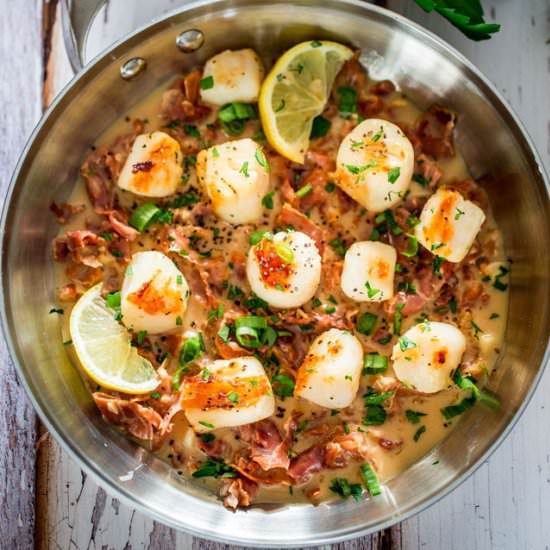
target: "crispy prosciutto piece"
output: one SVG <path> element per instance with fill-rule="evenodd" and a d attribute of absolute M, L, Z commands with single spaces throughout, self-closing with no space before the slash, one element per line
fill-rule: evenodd
<path fill-rule="evenodd" d="M 282 468 L 286 469 L 290 466 L 290 461 L 288 457 L 288 446 L 287 442 L 283 440 L 274 422 L 268 419 L 239 427 L 238 432 L 241 439 L 249 445 L 251 458 L 265 470 L 276 468 Z"/>
<path fill-rule="evenodd" d="M 144 406 L 138 402 L 113 396 L 102 392 L 94 392 L 93 396 L 95 403 L 106 420 L 117 426 L 126 428 L 129 433 L 139 439 L 146 440 L 152 440 L 156 431 L 160 430 L 162 423 L 162 419 L 161 415 L 151 408 Z"/>
<path fill-rule="evenodd" d="M 257 493 L 258 489 L 258 484 L 251 480 L 244 477 L 238 478 L 222 479 L 220 487 L 219 494 L 222 499 L 225 506 L 230 509 L 234 510 L 239 507 L 249 507 Z"/>
<path fill-rule="evenodd" d="M 291 226 L 294 230 L 302 232 L 314 240 L 321 256 L 323 255 L 324 245 L 324 238 L 322 229 L 303 214 L 288 204 L 285 203 L 282 208 L 277 220 L 278 224 L 284 227 Z"/>
<path fill-rule="evenodd" d="M 440 157 L 453 157 L 455 153 L 453 139 L 453 132 L 456 120 L 456 114 L 449 110 L 435 104 L 426 112 L 421 116 L 416 128 L 416 133 L 421 143 L 422 152 L 437 158 Z"/>

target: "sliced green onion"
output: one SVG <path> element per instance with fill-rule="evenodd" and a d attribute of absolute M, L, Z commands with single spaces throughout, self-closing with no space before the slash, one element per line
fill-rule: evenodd
<path fill-rule="evenodd" d="M 359 332 L 367 336 L 371 335 L 376 325 L 377 319 L 378 321 L 378 316 L 369 312 L 362 314 L 357 321 L 356 327 Z"/>
<path fill-rule="evenodd" d="M 405 256 L 408 257 L 412 257 L 417 255 L 418 251 L 418 242 L 417 238 L 413 235 L 411 234 L 407 234 L 408 242 L 408 249 L 400 253 Z"/>
<path fill-rule="evenodd" d="M 360 473 L 364 484 L 371 496 L 377 496 L 381 494 L 381 490 L 378 479 L 371 465 L 367 463 L 365 463 L 360 466 Z"/>
<path fill-rule="evenodd" d="M 479 402 L 485 405 L 492 409 L 498 409 L 501 405 L 500 401 L 497 397 L 487 390 L 481 390 L 479 396 Z"/>
<path fill-rule="evenodd" d="M 365 405 L 379 405 L 388 399 L 394 396 L 395 391 L 377 392 L 373 392 L 371 389 L 364 397 Z"/>
<path fill-rule="evenodd" d="M 107 306 L 113 309 L 117 308 L 121 306 L 121 292 L 119 291 L 115 291 L 117 292 L 112 292 L 108 294 L 107 293 L 106 300 Z"/>
<path fill-rule="evenodd" d="M 144 203 L 134 210 L 129 220 L 129 224 L 136 229 L 141 232 L 145 230 L 148 225 L 154 221 L 155 217 L 161 213 L 161 209 L 152 203 Z"/>
<path fill-rule="evenodd" d="M 286 263 L 291 264 L 294 262 L 294 254 L 292 249 L 287 245 L 281 242 L 275 242 L 274 247 L 275 251 L 280 258 Z"/>
<path fill-rule="evenodd" d="M 250 235 L 249 240 L 250 245 L 255 245 L 259 243 L 269 232 L 266 230 L 257 230 Z"/>
<path fill-rule="evenodd" d="M 230 327 L 227 325 L 223 325 L 220 329 L 217 334 L 221 340 L 225 343 L 227 343 L 229 339 L 230 333 Z"/>
<path fill-rule="evenodd" d="M 380 374 L 386 371 L 388 367 L 388 358 L 385 356 L 383 356 L 376 352 L 371 352 L 364 356 L 362 375 L 375 375 Z"/>
<path fill-rule="evenodd" d="M 304 197 L 313 191 L 313 187 L 311 184 L 307 184 L 302 187 L 298 190 L 297 190 L 295 194 L 298 198 L 302 198 Z"/>

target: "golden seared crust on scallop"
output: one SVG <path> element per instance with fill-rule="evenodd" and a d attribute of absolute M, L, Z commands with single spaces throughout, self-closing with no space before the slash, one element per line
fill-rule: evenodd
<path fill-rule="evenodd" d="M 355 397 L 359 386 L 363 361 L 363 349 L 358 339 L 349 332 L 337 329 L 331 329 L 324 332 L 314 340 L 297 373 L 295 394 L 318 405 L 332 409 L 337 409 L 347 407 L 351 404 Z"/>
<path fill-rule="evenodd" d="M 203 77 L 208 83 L 206 88 L 201 89 L 201 99 L 205 102 L 219 106 L 233 102 L 252 103 L 257 101 L 264 74 L 264 70 L 261 60 L 254 50 L 247 48 L 239 50 L 227 50 L 216 55 L 209 59 L 204 66 Z"/>
<path fill-rule="evenodd" d="M 261 420 L 274 414 L 275 405 L 271 385 L 262 365 L 254 356 L 222 360 L 217 360 L 207 364 L 200 373 L 195 376 L 186 378 L 183 388 L 182 405 L 187 419 L 196 432 L 206 432 L 217 428 L 238 426 Z"/>
<path fill-rule="evenodd" d="M 189 289 L 186 279 L 172 261 L 162 253 L 157 251 L 146 251 L 134 254 L 125 274 L 121 291 L 121 306 L 122 320 L 125 325 L 135 331 L 146 331 L 150 334 L 170 333 L 181 330 L 189 296 Z"/>
<path fill-rule="evenodd" d="M 260 219 L 263 212 L 262 199 L 269 189 L 270 183 L 268 162 L 261 147 L 252 139 L 246 138 L 214 146 L 200 152 L 197 158 L 197 175 L 198 181 L 210 199 L 214 211 L 217 216 L 227 222 L 233 224 L 253 223 Z"/>
<path fill-rule="evenodd" d="M 139 135 L 135 140 L 127 160 L 118 178 L 118 186 L 137 195 L 148 197 L 165 197 L 175 193 L 180 182 L 182 174 L 182 155 L 179 143 L 165 132 L 156 131 L 151 133 Z"/>
<path fill-rule="evenodd" d="M 336 175 L 335 180 L 342 190 L 371 212 L 380 212 L 393 206 L 402 200 L 410 184 L 413 173 L 414 153 L 412 145 L 401 129 L 393 123 L 379 119 L 367 119 L 354 128 L 342 141 L 338 150 Z"/>
<path fill-rule="evenodd" d="M 397 254 L 393 246 L 378 242 L 364 241 L 354 243 L 346 252 L 341 280 L 341 286 L 344 293 L 350 298 L 359 302 L 365 302 L 369 301 L 380 302 L 392 298 L 394 293 L 394 277 Z"/>
<path fill-rule="evenodd" d="M 394 346 L 392 356 L 394 372 L 401 382 L 407 386 L 424 393 L 434 393 L 447 388 L 452 384 L 451 374 L 459 365 L 466 346 L 466 339 L 462 332 L 455 326 L 447 323 L 426 321 L 415 325 L 403 334 Z"/>
<path fill-rule="evenodd" d="M 459 192 L 450 189 L 442 188 L 428 199 L 420 215 L 420 222 L 415 229 L 417 240 L 435 255 L 442 257 L 451 262 L 460 262 L 467 254 L 485 220 L 485 215 L 482 209 L 472 202 L 463 198 Z"/>

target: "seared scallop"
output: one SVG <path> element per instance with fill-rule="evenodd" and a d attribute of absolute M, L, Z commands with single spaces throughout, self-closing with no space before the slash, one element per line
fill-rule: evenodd
<path fill-rule="evenodd" d="M 274 235 L 268 233 L 264 235 L 262 239 L 249 250 L 247 262 L 247 277 L 253 292 L 272 306 L 276 308 L 295 308 L 304 304 L 313 297 L 319 285 L 321 276 L 321 259 L 315 243 L 310 237 L 303 233 L 296 231 L 290 232 L 280 232 Z"/>
<path fill-rule="evenodd" d="M 460 262 L 467 254 L 485 220 L 485 215 L 482 209 L 472 202 L 463 198 L 459 192 L 444 188 L 439 190 L 428 199 L 420 215 L 420 222 L 415 229 L 417 239 L 422 245 L 436 255 L 442 257 L 451 262 Z"/>
<path fill-rule="evenodd" d="M 203 74 L 203 85 L 200 93 L 203 101 L 216 105 L 222 105 L 233 102 L 252 103 L 257 101 L 262 80 L 264 76 L 264 68 L 257 54 L 249 48 L 234 51 L 227 50 L 210 58 L 205 64 Z"/>
<path fill-rule="evenodd" d="M 182 155 L 179 143 L 165 132 L 156 131 L 151 133 L 139 135 L 135 140 L 129 155 L 118 179 L 118 186 L 137 195 L 149 197 L 164 197 L 174 194 L 180 182 L 182 174 Z"/>
<path fill-rule="evenodd" d="M 394 372 L 400 381 L 418 391 L 425 393 L 435 393 L 448 387 L 452 384 L 451 375 L 459 365 L 466 346 L 466 339 L 462 332 L 454 326 L 446 323 L 425 321 L 412 327 L 399 338 L 393 349 L 392 359 Z"/>
<path fill-rule="evenodd" d="M 307 354 L 297 373 L 295 390 L 294 394 L 321 406 L 333 409 L 348 407 L 356 396 L 360 381 L 363 359 L 363 349 L 358 339 L 348 331 L 336 329 L 330 329 L 318 336 L 311 345 Z"/>
<path fill-rule="evenodd" d="M 380 302 L 392 298 L 394 293 L 394 276 L 396 261 L 396 250 L 391 246 L 380 242 L 364 241 L 355 243 L 346 251 L 341 279 L 341 286 L 344 293 L 350 298 L 358 302 L 373 301 Z"/>
<path fill-rule="evenodd" d="M 269 189 L 269 166 L 266 158 L 260 146 L 251 139 L 247 138 L 214 146 L 199 153 L 196 166 L 198 180 L 209 197 L 215 214 L 226 222 L 233 224 L 253 223 L 259 220 L 263 214 L 262 199 Z"/>
<path fill-rule="evenodd" d="M 414 153 L 411 143 L 399 127 L 387 121 L 379 119 L 367 119 L 354 128 L 344 139 L 339 148 L 337 158 L 336 183 L 350 196 L 371 212 L 381 212 L 402 200 L 410 184 L 413 173 Z"/>
<path fill-rule="evenodd" d="M 170 333 L 180 329 L 186 309 L 189 295 L 189 289 L 186 279 L 172 261 L 162 253 L 157 251 L 147 251 L 134 254 L 131 261 L 126 270 L 121 291 L 121 304 L 122 322 L 129 328 L 135 331 L 146 331 L 151 334 Z"/>
<path fill-rule="evenodd" d="M 271 386 L 261 363 L 254 357 L 239 357 L 234 359 L 213 361 L 203 368 L 199 374 L 186 378 L 183 386 L 182 403 L 184 412 L 193 429 L 198 432 L 206 432 L 217 428 L 238 426 L 258 421 L 274 414 L 275 404 Z"/>

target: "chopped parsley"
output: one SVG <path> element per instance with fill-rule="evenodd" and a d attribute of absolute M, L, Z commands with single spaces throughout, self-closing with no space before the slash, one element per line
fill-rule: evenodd
<path fill-rule="evenodd" d="M 395 168 L 390 169 L 388 173 L 388 180 L 390 184 L 392 184 L 396 182 L 400 175 L 400 167 L 393 167 Z"/>
<path fill-rule="evenodd" d="M 232 478 L 237 477 L 237 472 L 233 468 L 222 461 L 210 458 L 202 464 L 198 469 L 193 472 L 192 476 L 195 478 L 209 477 L 220 478 Z M 204 425 L 207 424 L 201 421 L 200 423 Z"/>
<path fill-rule="evenodd" d="M 369 282 L 370 281 L 366 281 L 365 286 L 367 290 L 367 295 L 369 299 L 371 299 L 375 297 L 379 294 L 381 294 L 381 290 L 377 288 L 372 287 Z"/>
<path fill-rule="evenodd" d="M 400 337 L 398 341 L 399 345 L 401 351 L 405 351 L 411 349 L 416 348 L 416 343 L 410 339 L 405 335 Z"/>
<path fill-rule="evenodd" d="M 357 501 L 361 501 L 361 496 L 363 491 L 361 485 L 358 483 L 354 483 L 350 484 L 348 480 L 344 478 L 334 478 L 331 482 L 329 487 L 331 491 L 337 494 L 342 498 L 347 498 L 351 496 Z"/>
<path fill-rule="evenodd" d="M 310 139 L 314 139 L 318 138 L 323 137 L 327 134 L 331 127 L 331 121 L 320 115 L 313 119 L 312 130 L 311 128 Z"/>
<path fill-rule="evenodd" d="M 501 265 L 500 267 L 499 265 L 499 274 L 495 276 L 495 278 L 492 286 L 496 289 L 502 291 L 506 291 L 508 287 L 508 284 L 502 282 L 501 279 L 503 277 L 509 273 L 509 269 L 508 269 Z"/>
<path fill-rule="evenodd" d="M 255 153 L 255 158 L 258 164 L 263 168 L 264 168 L 265 172 L 269 172 L 270 168 L 266 157 L 262 149 L 257 149 Z"/>
<path fill-rule="evenodd" d="M 423 425 L 418 428 L 413 437 L 414 442 L 418 442 L 418 441 L 424 432 L 426 432 L 426 427 L 427 426 Z"/>
<path fill-rule="evenodd" d="M 213 88 L 214 84 L 214 81 L 213 76 L 210 75 L 200 80 L 200 89 L 203 90 L 207 90 Z"/>
<path fill-rule="evenodd" d="M 263 206 L 268 209 L 273 209 L 274 205 L 273 198 L 275 191 L 271 191 L 266 194 L 262 199 L 262 206 Z"/>
<path fill-rule="evenodd" d="M 377 322 L 378 316 L 369 312 L 366 312 L 358 318 L 356 325 L 357 331 L 366 336 L 371 335 Z"/>
<path fill-rule="evenodd" d="M 357 93 L 355 89 L 348 87 L 342 87 L 337 90 L 339 99 L 338 106 L 340 113 L 348 116 L 354 113 L 357 113 Z"/>
<path fill-rule="evenodd" d="M 294 380 L 290 377 L 286 375 L 282 374 L 278 374 L 272 377 L 272 386 L 274 395 L 283 398 L 292 396 L 294 392 L 295 384 Z"/>
<path fill-rule="evenodd" d="M 345 257 L 346 250 L 344 242 L 340 238 L 336 238 L 329 241 L 329 244 L 336 254 L 341 257 Z"/>
<path fill-rule="evenodd" d="M 428 414 L 418 411 L 414 411 L 410 409 L 405 410 L 405 415 L 408 421 L 412 424 L 416 424 L 420 422 L 421 417 L 423 417 L 427 415 Z"/>

